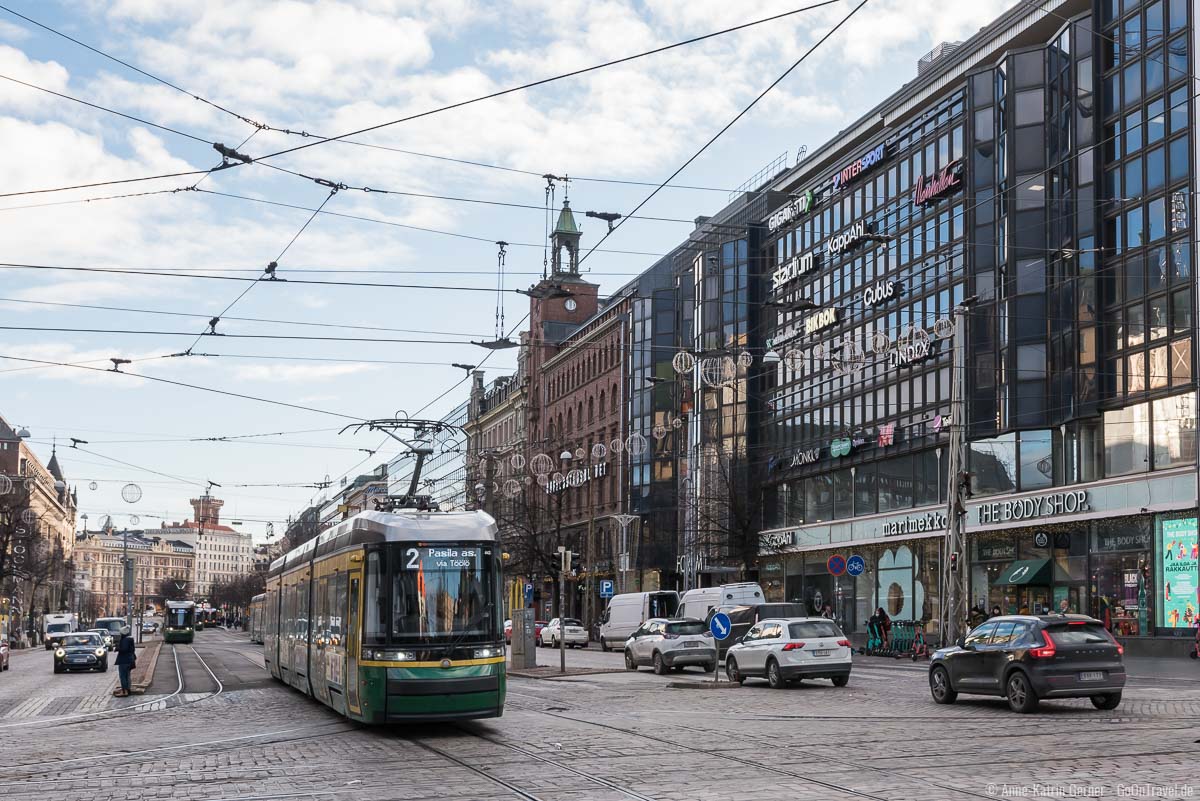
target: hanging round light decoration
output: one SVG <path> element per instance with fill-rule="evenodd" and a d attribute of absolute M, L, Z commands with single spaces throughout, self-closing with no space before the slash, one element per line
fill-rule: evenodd
<path fill-rule="evenodd" d="M 752 366 L 754 361 L 753 356 L 748 350 L 743 349 L 737 356 L 737 366 L 743 368 L 748 368 Z"/>
<path fill-rule="evenodd" d="M 885 354 L 890 348 L 892 343 L 890 337 L 884 332 L 877 332 L 872 335 L 870 342 L 872 352 L 876 354 Z"/>
<path fill-rule="evenodd" d="M 121 496 L 124 501 L 131 504 L 138 502 L 142 498 L 143 494 L 142 489 L 136 484 L 130 483 L 123 486 L 121 490 Z"/>
<path fill-rule="evenodd" d="M 560 472 L 557 471 L 552 475 L 551 480 L 555 485 L 561 485 L 564 480 L 564 475 Z"/>
<path fill-rule="evenodd" d="M 550 456 L 544 453 L 539 453 L 532 458 L 530 462 L 530 468 L 535 475 L 548 475 L 553 468 L 554 463 Z"/>
<path fill-rule="evenodd" d="M 94 481 L 93 481 L 88 484 L 89 490 L 90 490 L 94 491 L 98 489 L 98 483 Z"/>
<path fill-rule="evenodd" d="M 939 339 L 948 339 L 952 337 L 954 333 L 954 322 L 949 318 L 943 318 L 936 319 L 933 329 L 935 336 Z"/>
<path fill-rule="evenodd" d="M 575 460 L 583 460 L 587 457 L 587 452 L 584 447 L 580 446 L 573 451 L 573 456 Z"/>
<path fill-rule="evenodd" d="M 681 351 L 676 353 L 672 360 L 672 366 L 675 372 L 682 374 L 690 373 L 694 369 L 696 362 L 695 358 L 689 351 Z"/>
<path fill-rule="evenodd" d="M 604 460 L 607 454 L 607 447 L 602 443 L 597 442 L 591 447 L 591 455 L 594 460 Z"/>
<path fill-rule="evenodd" d="M 537 475 L 536 480 L 539 486 L 546 487 L 549 483 L 550 479 L 548 475 L 543 473 Z"/>
<path fill-rule="evenodd" d="M 671 422 L 672 428 L 677 430 L 682 428 L 683 424 L 683 420 L 679 417 L 675 417 Z"/>
<path fill-rule="evenodd" d="M 504 485 L 504 492 L 509 497 L 515 497 L 521 493 L 521 483 L 515 479 L 508 479 Z"/>
<path fill-rule="evenodd" d="M 13 482 L 7 475 L 0 475 L 0 495 L 7 494 L 11 492 L 13 488 Z"/>
<path fill-rule="evenodd" d="M 140 524 L 140 517 L 137 515 L 131 515 L 129 518 L 129 522 L 131 526 L 136 526 Z"/>
<path fill-rule="evenodd" d="M 522 454 L 518 453 L 511 456 L 509 461 L 511 466 L 516 472 L 524 469 L 526 465 L 526 457 Z"/>
<path fill-rule="evenodd" d="M 526 475 L 524 478 L 524 482 L 525 486 L 531 486 L 533 482 L 533 477 Z"/>
<path fill-rule="evenodd" d="M 38 518 L 37 512 L 31 508 L 26 508 L 21 511 L 20 518 L 23 523 L 31 526 L 37 522 Z"/>
<path fill-rule="evenodd" d="M 794 373 L 799 373 L 803 368 L 803 352 L 798 348 L 792 348 L 785 352 L 783 358 L 783 362 L 788 369 Z"/>
<path fill-rule="evenodd" d="M 614 438 L 609 445 L 610 452 L 615 455 L 620 454 L 624 449 L 624 444 L 621 438 Z"/>
<path fill-rule="evenodd" d="M 626 441 L 626 450 L 633 456 L 638 456 L 645 452 L 649 443 L 642 434 L 635 432 L 628 437 Z"/>

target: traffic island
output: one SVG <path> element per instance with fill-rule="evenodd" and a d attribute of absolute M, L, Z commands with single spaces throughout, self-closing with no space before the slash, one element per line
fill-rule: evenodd
<path fill-rule="evenodd" d="M 139 649 L 137 664 L 131 672 L 131 688 L 133 693 L 142 694 L 149 688 L 152 682 L 162 644 L 161 640 L 150 643 Z"/>
<path fill-rule="evenodd" d="M 511 667 L 507 669 L 507 676 L 536 679 L 550 679 L 580 676 L 627 672 L 622 668 L 602 668 L 568 667 L 565 672 L 561 672 L 558 666 L 538 666 L 540 667 L 515 669 Z"/>

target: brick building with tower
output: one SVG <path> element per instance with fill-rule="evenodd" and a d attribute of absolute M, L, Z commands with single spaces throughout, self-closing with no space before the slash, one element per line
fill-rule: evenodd
<path fill-rule="evenodd" d="M 206 493 L 203 497 L 190 499 L 194 512 L 193 519 L 169 524 L 164 522 L 158 534 L 163 537 L 181 541 L 194 548 L 194 560 L 192 574 L 192 597 L 198 601 L 204 600 L 215 583 L 224 583 L 253 571 L 254 553 L 251 535 L 242 533 L 220 522 L 220 511 L 225 502 Z"/>

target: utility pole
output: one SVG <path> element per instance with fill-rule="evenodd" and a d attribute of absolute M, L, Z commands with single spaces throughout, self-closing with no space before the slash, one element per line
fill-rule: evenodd
<path fill-rule="evenodd" d="M 954 309 L 954 325 L 951 373 L 951 409 L 948 469 L 947 515 L 948 529 L 942 569 L 944 593 L 942 620 L 942 645 L 952 644 L 961 635 L 966 615 L 965 566 L 965 539 L 963 533 L 965 510 L 963 491 L 967 475 L 964 469 L 964 457 L 966 421 L 963 380 L 965 372 L 965 324 L 967 312 L 966 306 L 973 298 Z"/>
<path fill-rule="evenodd" d="M 566 667 L 565 662 L 565 595 L 566 577 L 571 563 L 571 553 L 561 544 L 558 548 L 560 556 L 559 606 L 559 617 L 558 643 L 560 654 L 560 673 L 565 674 Z"/>

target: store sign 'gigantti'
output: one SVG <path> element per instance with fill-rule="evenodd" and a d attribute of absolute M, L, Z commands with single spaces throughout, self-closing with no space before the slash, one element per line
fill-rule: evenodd
<path fill-rule="evenodd" d="M 815 194 L 809 190 L 793 198 L 792 198 L 772 214 L 768 219 L 768 230 L 772 232 L 808 213 L 816 204 Z"/>
<path fill-rule="evenodd" d="M 944 168 L 931 179 L 927 181 L 924 175 L 919 177 L 913 191 L 912 198 L 913 204 L 919 206 L 929 203 L 956 190 L 961 187 L 961 161 L 956 160 Z"/>

